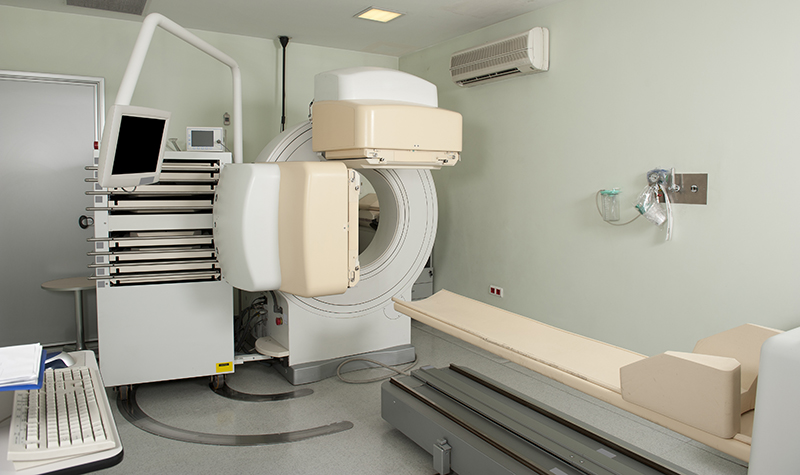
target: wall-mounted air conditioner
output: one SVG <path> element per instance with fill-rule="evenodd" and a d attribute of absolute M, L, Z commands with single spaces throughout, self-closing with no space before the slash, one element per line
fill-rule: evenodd
<path fill-rule="evenodd" d="M 452 55 L 450 71 L 452 80 L 460 86 L 471 86 L 510 77 L 547 71 L 549 67 L 549 29 L 540 27 L 535 27 L 529 31 L 486 43 L 482 45 L 457 52 Z"/>

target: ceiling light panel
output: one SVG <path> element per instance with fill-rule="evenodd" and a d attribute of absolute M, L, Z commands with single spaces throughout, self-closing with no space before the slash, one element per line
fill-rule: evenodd
<path fill-rule="evenodd" d="M 383 22 L 383 23 L 388 22 L 404 14 L 401 13 L 385 10 L 373 7 L 370 7 L 365 10 L 355 15 L 355 17 L 374 21 Z"/>

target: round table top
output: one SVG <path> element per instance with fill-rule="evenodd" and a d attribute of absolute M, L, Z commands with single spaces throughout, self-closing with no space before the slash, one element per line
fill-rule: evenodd
<path fill-rule="evenodd" d="M 89 290 L 95 288 L 95 282 L 86 277 L 73 277 L 69 278 L 66 278 L 49 281 L 42 284 L 41 287 L 46 290 L 55 291 L 70 291 Z"/>

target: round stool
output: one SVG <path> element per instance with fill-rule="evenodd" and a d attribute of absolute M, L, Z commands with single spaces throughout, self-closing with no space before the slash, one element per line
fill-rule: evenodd
<path fill-rule="evenodd" d="M 95 289 L 95 282 L 85 277 L 73 277 L 69 278 L 59 279 L 46 282 L 40 286 L 44 289 L 50 291 L 64 292 L 69 291 L 74 292 L 76 323 L 76 350 L 84 350 L 83 304 L 82 292 L 85 290 Z"/>

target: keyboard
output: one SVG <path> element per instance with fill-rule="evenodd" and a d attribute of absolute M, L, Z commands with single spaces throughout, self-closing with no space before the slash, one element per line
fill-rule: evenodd
<path fill-rule="evenodd" d="M 45 370 L 42 389 L 35 390 L 20 390 L 15 392 L 11 419 L 7 453 L 9 461 L 13 462 L 17 470 L 63 461 L 68 459 L 121 447 L 106 394 L 93 355 L 84 356 L 83 360 L 68 368 Z"/>

